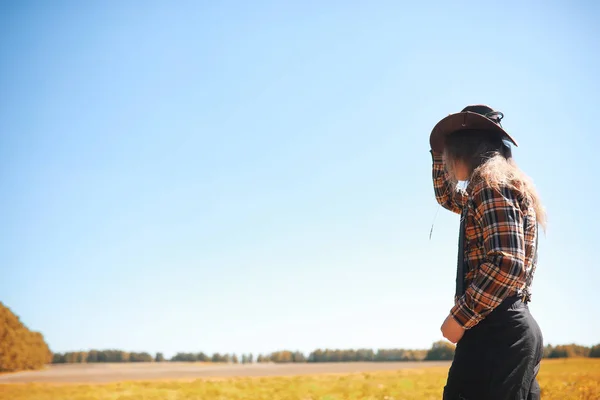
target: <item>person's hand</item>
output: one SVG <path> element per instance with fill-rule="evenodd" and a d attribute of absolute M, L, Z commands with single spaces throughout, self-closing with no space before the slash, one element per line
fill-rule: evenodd
<path fill-rule="evenodd" d="M 458 343 L 464 334 L 465 330 L 452 316 L 453 315 L 448 315 L 441 327 L 441 330 L 444 337 L 454 344 Z"/>

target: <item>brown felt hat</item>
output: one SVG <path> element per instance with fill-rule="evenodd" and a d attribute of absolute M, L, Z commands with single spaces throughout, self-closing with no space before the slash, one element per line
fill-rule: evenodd
<path fill-rule="evenodd" d="M 479 131 L 483 131 L 494 132 L 503 138 L 518 146 L 516 142 L 502 127 L 500 122 L 504 114 L 485 105 L 471 105 L 464 108 L 461 112 L 449 115 L 437 123 L 433 129 L 430 136 L 430 145 L 432 150 L 437 153 L 443 152 L 446 136 L 458 131 L 473 130 L 475 135 Z"/>

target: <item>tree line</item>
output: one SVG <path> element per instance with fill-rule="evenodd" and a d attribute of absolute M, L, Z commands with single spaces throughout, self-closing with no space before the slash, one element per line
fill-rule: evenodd
<path fill-rule="evenodd" d="M 236 354 L 224 354 L 216 353 L 210 356 L 202 352 L 198 353 L 178 353 L 168 360 L 164 356 L 160 351 L 153 356 L 149 353 L 145 352 L 129 352 L 118 350 L 91 350 L 89 351 L 84 351 L 60 353 L 54 353 L 52 359 L 52 363 L 56 364 L 71 363 L 116 363 L 139 362 L 164 362 L 168 361 L 175 362 L 202 362 L 225 363 L 254 363 L 253 354 L 243 355 L 240 360 Z"/>
<path fill-rule="evenodd" d="M 0 372 L 9 372 L 22 370 L 39 369 L 51 361 L 52 355 L 41 333 L 29 330 L 10 309 L 0 302 Z"/>
<path fill-rule="evenodd" d="M 446 341 L 440 341 L 433 344 L 429 350 L 392 349 L 379 349 L 375 351 L 371 349 L 318 349 L 312 352 L 307 357 L 303 352 L 286 350 L 273 352 L 268 354 L 260 354 L 255 358 L 253 354 L 243 354 L 239 356 L 235 354 L 217 353 L 210 355 L 202 352 L 194 353 L 179 352 L 167 360 L 161 352 L 153 356 L 148 353 L 127 352 L 116 350 L 93 350 L 86 352 L 55 353 L 52 362 L 57 363 L 148 362 L 196 362 L 241 364 L 254 363 L 309 363 L 332 362 L 390 362 L 413 361 L 453 360 L 454 346 Z M 600 345 L 589 347 L 573 344 L 555 346 L 547 345 L 544 350 L 544 358 L 591 357 L 600 357 Z"/>
<path fill-rule="evenodd" d="M 553 346 L 549 344 L 544 349 L 544 358 L 560 358 L 583 357 L 600 358 L 600 344 L 590 347 L 583 346 L 575 344 Z"/>
<path fill-rule="evenodd" d="M 244 354 L 239 357 L 235 354 L 217 353 L 209 355 L 202 352 L 194 353 L 179 352 L 168 360 L 160 352 L 153 356 L 148 353 L 139 353 L 116 350 L 96 350 L 60 353 L 54 353 L 52 362 L 56 364 L 69 363 L 101 363 L 108 362 L 113 363 L 136 362 L 201 362 L 245 364 L 250 363 L 300 363 L 339 362 L 382 362 L 436 360 L 451 360 L 454 353 L 454 346 L 447 342 L 442 341 L 434 343 L 430 350 L 380 349 L 376 351 L 369 349 L 347 350 L 333 349 L 318 349 L 312 352 L 307 357 L 303 352 L 286 350 L 273 352 L 268 354 L 259 354 L 255 359 L 253 354 Z"/>
<path fill-rule="evenodd" d="M 91 350 L 86 352 L 84 351 L 75 352 L 57 353 L 53 353 L 52 363 L 56 364 L 69 363 L 108 363 L 131 362 L 143 362 L 164 361 L 164 358 L 161 353 L 157 353 L 155 357 L 145 352 L 138 353 L 134 352 L 126 352 L 118 350 Z"/>

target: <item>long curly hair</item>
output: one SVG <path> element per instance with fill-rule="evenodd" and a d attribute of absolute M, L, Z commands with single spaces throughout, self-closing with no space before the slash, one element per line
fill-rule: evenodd
<path fill-rule="evenodd" d="M 515 190 L 528 200 L 535 210 L 537 222 L 545 229 L 547 221 L 546 213 L 532 179 L 519 168 L 513 158 L 510 146 L 496 134 L 488 131 L 471 131 L 458 131 L 447 136 L 443 153 L 445 166 L 451 178 L 457 183 L 455 168 L 458 161 L 467 167 L 470 175 L 469 181 L 483 181 L 492 188 L 498 189 L 505 187 Z"/>

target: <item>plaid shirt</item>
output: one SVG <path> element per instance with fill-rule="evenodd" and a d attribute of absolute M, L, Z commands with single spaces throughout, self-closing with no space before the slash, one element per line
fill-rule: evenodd
<path fill-rule="evenodd" d="M 432 172 L 435 195 L 438 203 L 447 209 L 460 214 L 465 207 L 466 223 L 464 246 L 465 274 L 465 294 L 455 298 L 455 304 L 450 313 L 465 329 L 471 328 L 482 320 L 506 298 L 513 295 L 524 296 L 528 294 L 530 289 L 526 283 L 526 276 L 529 272 L 532 278 L 535 268 L 536 238 L 537 232 L 535 211 L 526 198 L 516 190 L 505 187 L 494 189 L 482 182 L 469 184 L 465 192 L 457 189 L 449 179 L 441 156 L 432 152 L 433 164 Z M 526 225 L 528 232 L 523 232 Z"/>

